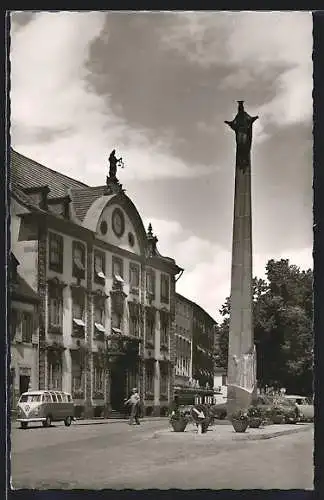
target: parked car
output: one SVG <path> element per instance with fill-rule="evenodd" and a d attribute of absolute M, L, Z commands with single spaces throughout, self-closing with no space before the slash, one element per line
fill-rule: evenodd
<path fill-rule="evenodd" d="M 66 426 L 70 426 L 74 417 L 74 404 L 70 394 L 60 391 L 46 391 L 41 390 L 37 391 L 32 391 L 21 394 L 18 404 L 18 416 L 17 421 L 20 422 L 21 428 L 26 429 L 29 422 L 42 422 L 43 427 L 49 427 L 53 421 L 64 421 Z"/>
<path fill-rule="evenodd" d="M 285 395 L 285 398 L 290 401 L 296 405 L 299 411 L 299 415 L 300 421 L 313 421 L 314 419 L 314 409 L 313 398 L 308 398 L 304 396 L 292 395 Z"/>

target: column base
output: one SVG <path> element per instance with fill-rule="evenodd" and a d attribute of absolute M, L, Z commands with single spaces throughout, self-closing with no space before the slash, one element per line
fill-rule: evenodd
<path fill-rule="evenodd" d="M 86 400 L 84 407 L 84 418 L 89 419 L 87 418 L 92 418 L 94 415 L 94 409 L 91 404 L 91 402 L 87 401 Z"/>
<path fill-rule="evenodd" d="M 152 416 L 156 417 L 160 416 L 160 405 L 154 405 L 153 409 Z"/>
<path fill-rule="evenodd" d="M 244 388 L 233 385 L 229 385 L 227 395 L 227 418 L 231 418 L 231 416 L 234 412 L 238 410 L 243 409 L 247 410 L 250 405 L 251 405 L 253 393 L 250 392 Z"/>

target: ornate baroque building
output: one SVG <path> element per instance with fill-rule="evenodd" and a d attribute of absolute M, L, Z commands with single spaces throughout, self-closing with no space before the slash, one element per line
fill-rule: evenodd
<path fill-rule="evenodd" d="M 175 277 L 182 271 L 172 258 L 162 256 L 157 249 L 157 239 L 153 234 L 151 226 L 145 231 L 140 215 L 116 177 L 116 168 L 112 171 L 103 186 L 91 187 L 48 168 L 11 150 L 11 226 L 12 248 L 20 263 L 20 270 L 24 279 L 39 297 L 38 382 L 39 389 L 48 388 L 60 389 L 72 393 L 80 415 L 90 416 L 109 415 L 121 411 L 125 399 L 134 385 L 139 388 L 147 414 L 162 414 L 173 398 L 175 349 L 174 335 L 175 303 Z"/>

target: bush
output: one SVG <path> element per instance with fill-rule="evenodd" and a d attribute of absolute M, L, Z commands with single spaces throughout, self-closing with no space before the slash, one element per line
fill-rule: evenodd
<path fill-rule="evenodd" d="M 247 413 L 249 418 L 262 418 L 262 412 L 260 408 L 261 407 L 255 406 L 257 405 L 253 405 L 248 408 L 248 412 Z"/>
<path fill-rule="evenodd" d="M 235 420 L 244 421 L 248 420 L 248 413 L 246 409 L 237 409 L 231 416 L 231 420 Z"/>

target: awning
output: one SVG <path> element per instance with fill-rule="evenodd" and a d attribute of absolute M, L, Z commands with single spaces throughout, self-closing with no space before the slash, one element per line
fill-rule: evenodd
<path fill-rule="evenodd" d="M 80 319 L 74 318 L 73 317 L 73 321 L 76 325 L 81 326 L 83 326 L 84 328 L 85 324 L 84 321 Z"/>
<path fill-rule="evenodd" d="M 93 324 L 95 325 L 95 328 L 101 332 L 105 332 L 105 328 L 102 324 L 98 323 Z"/>
<path fill-rule="evenodd" d="M 105 276 L 103 272 L 102 271 L 98 271 L 100 272 L 97 272 L 97 276 L 103 279 L 105 279 Z"/>
<path fill-rule="evenodd" d="M 116 274 L 115 273 L 114 277 L 117 282 L 124 283 L 124 280 L 120 275 Z"/>
<path fill-rule="evenodd" d="M 113 333 L 122 334 L 122 331 L 120 329 L 116 328 L 113 327 L 112 330 Z"/>

